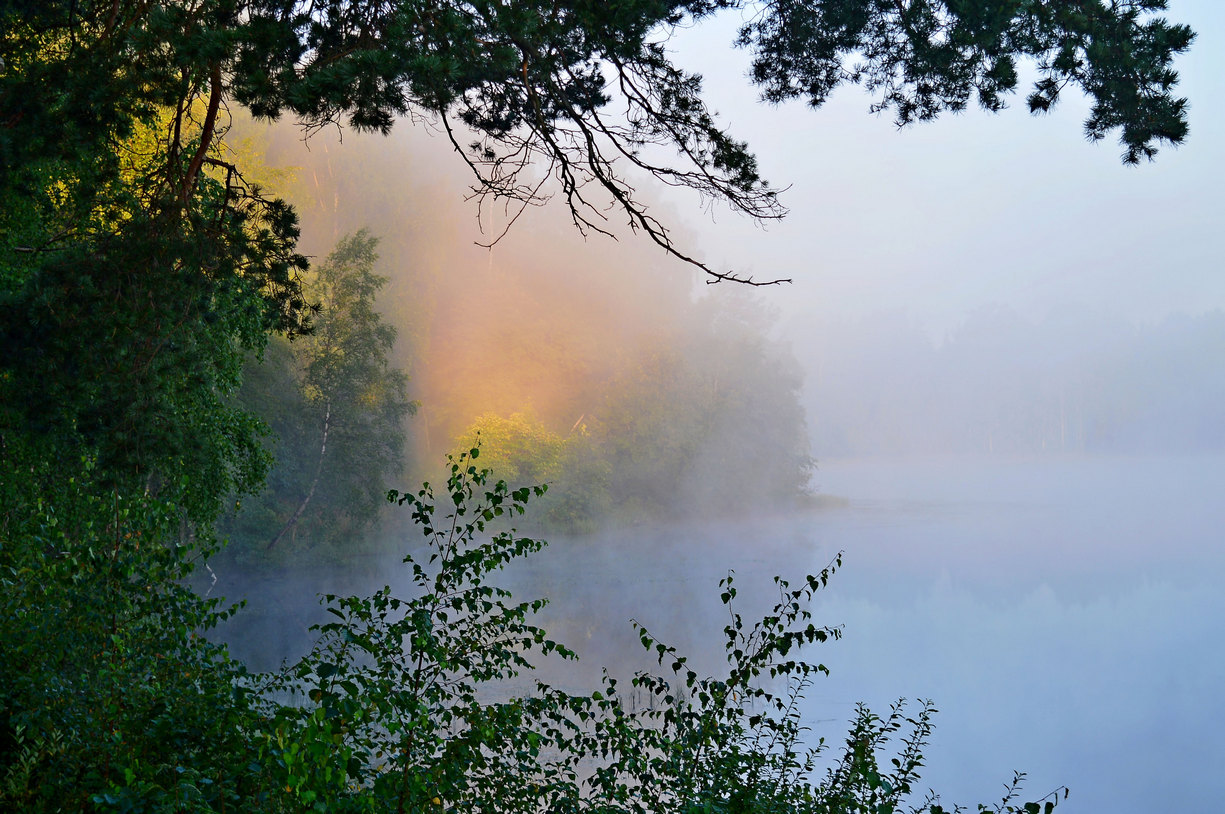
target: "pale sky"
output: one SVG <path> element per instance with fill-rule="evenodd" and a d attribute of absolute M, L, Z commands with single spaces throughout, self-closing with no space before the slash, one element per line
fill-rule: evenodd
<path fill-rule="evenodd" d="M 1036 118 L 1025 111 L 1024 87 L 1004 113 L 995 116 L 976 109 L 898 131 L 889 116 L 868 114 L 869 97 L 859 88 L 847 87 L 816 112 L 799 103 L 776 109 L 758 104 L 745 78 L 747 54 L 729 49 L 737 21 L 728 17 L 688 33 L 677 45 L 679 62 L 707 77 L 707 96 L 737 136 L 753 145 L 765 174 L 775 186 L 792 185 L 784 200 L 792 212 L 786 221 L 763 230 L 723 209 L 712 216 L 697 215 L 693 202 L 679 201 L 709 263 L 760 276 L 795 277 L 790 290 L 766 293 L 787 315 L 836 314 L 849 317 L 880 311 L 906 310 L 938 339 L 978 306 L 1002 302 L 1037 320 L 1062 304 L 1089 305 L 1111 315 L 1147 322 L 1180 311 L 1195 313 L 1225 307 L 1225 275 L 1221 274 L 1222 192 L 1225 187 L 1225 4 L 1209 0 L 1172 0 L 1169 19 L 1190 24 L 1199 35 L 1190 53 L 1179 60 L 1180 92 L 1191 100 L 1190 137 L 1180 149 L 1163 149 L 1154 164 L 1124 167 L 1115 141 L 1090 144 L 1082 137 L 1086 101 L 1069 92 L 1051 115 Z"/>

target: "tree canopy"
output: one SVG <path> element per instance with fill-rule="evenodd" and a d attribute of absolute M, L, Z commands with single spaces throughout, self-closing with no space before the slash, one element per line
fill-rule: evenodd
<path fill-rule="evenodd" d="M 292 342 L 274 336 L 261 361 L 247 364 L 237 403 L 266 422 L 274 438 L 274 458 L 264 493 L 242 502 L 241 511 L 224 518 L 220 529 L 244 549 L 287 550 L 300 535 L 304 538 L 295 555 L 307 546 L 316 560 L 327 553 L 325 542 L 345 541 L 350 550 L 379 514 L 391 478 L 401 473 L 405 443 L 404 421 L 418 406 L 406 396 L 407 376 L 387 361 L 397 333 L 377 312 L 375 298 L 388 279 L 375 273 L 377 239 L 364 231 L 344 236 L 327 258 L 304 276 L 304 292 L 321 306 L 311 334 Z"/>
<path fill-rule="evenodd" d="M 840 84 L 862 83 L 873 96 L 872 109 L 891 111 L 902 125 L 977 104 L 998 111 L 1018 86 L 1021 62 L 1031 61 L 1037 77 L 1027 101 L 1032 111 L 1047 111 L 1067 86 L 1077 86 L 1094 100 L 1085 131 L 1095 140 L 1117 130 L 1128 162 L 1152 157 L 1162 142 L 1176 144 L 1186 136 L 1186 100 L 1174 95 L 1173 57 L 1188 48 L 1194 33 L 1157 16 L 1166 0 L 980 3 L 961 0 L 682 0 L 583 0 L 514 2 L 428 0 L 300 2 L 295 0 L 206 0 L 172 5 L 119 0 L 54 0 L 0 5 L 4 70 L 0 77 L 0 154 L 7 188 L 17 167 L 97 152 L 161 108 L 175 111 L 159 173 L 172 200 L 193 200 L 222 120 L 217 111 L 230 99 L 267 118 L 291 113 L 313 128 L 343 121 L 359 129 L 389 130 L 399 116 L 436 116 L 474 170 L 480 192 L 528 203 L 547 193 L 550 177 L 561 189 L 580 228 L 603 231 L 606 217 L 597 194 L 611 198 L 627 221 L 680 257 L 667 227 L 637 202 L 628 172 L 633 167 L 667 183 L 691 187 L 754 217 L 777 218 L 783 210 L 748 147 L 725 129 L 704 103 L 701 78 L 673 64 L 665 45 L 671 32 L 732 8 L 745 17 L 735 44 L 753 53 L 751 79 L 770 103 L 799 98 L 819 107 Z M 674 160 L 661 162 L 650 145 L 672 148 Z M 736 276 L 706 268 L 716 278 Z"/>
<path fill-rule="evenodd" d="M 1172 59 L 1190 45 L 1194 33 L 1159 16 L 1165 0 L 976 3 L 950 0 L 683 0 L 532 0 L 510 3 L 487 0 L 194 0 L 177 4 L 130 0 L 5 1 L 0 4 L 0 325 L 6 354 L 0 365 L 0 431 L 10 440 L 74 439 L 36 453 L 45 458 L 86 450 L 118 481 L 171 491 L 191 471 L 211 474 L 179 497 L 197 519 L 213 517 L 222 495 L 257 484 L 262 470 L 254 428 L 241 413 L 224 409 L 246 350 L 261 348 L 268 332 L 309 332 L 313 309 L 302 294 L 296 213 L 249 181 L 242 163 L 223 149 L 232 102 L 261 117 L 294 116 L 310 129 L 339 124 L 385 132 L 401 117 L 427 117 L 440 124 L 473 171 L 476 193 L 519 207 L 561 195 L 578 230 L 612 233 L 616 218 L 717 280 L 753 281 L 694 259 L 635 192 L 633 182 L 644 177 L 691 189 L 755 218 L 780 218 L 785 212 L 748 146 L 729 132 L 704 102 L 701 78 L 673 64 L 667 45 L 673 31 L 734 9 L 745 18 L 735 44 L 753 53 L 751 79 L 770 103 L 800 98 L 817 107 L 841 84 L 861 83 L 902 125 L 977 104 L 996 111 L 1018 84 L 1023 61 L 1037 73 L 1028 106 L 1047 111 L 1067 86 L 1077 86 L 1094 100 L 1085 131 L 1096 140 L 1118 131 L 1127 161 L 1138 161 L 1186 137 L 1186 101 L 1176 95 Z"/>

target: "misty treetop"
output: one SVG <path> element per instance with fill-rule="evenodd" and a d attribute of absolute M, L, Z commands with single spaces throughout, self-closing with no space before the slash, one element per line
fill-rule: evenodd
<path fill-rule="evenodd" d="M 377 238 L 364 231 L 342 237 L 332 252 L 303 277 L 304 292 L 319 305 L 312 332 L 291 342 L 274 336 L 262 360 L 251 360 L 245 368 L 245 379 L 237 395 L 237 404 L 270 426 L 275 457 L 264 491 L 239 502 L 240 509 L 226 517 L 221 529 L 241 542 L 240 549 L 262 551 L 290 548 L 295 556 L 309 550 L 316 558 L 335 548 L 352 552 L 378 515 L 386 491 L 404 467 L 405 421 L 418 407 L 407 395 L 407 375 L 392 365 L 388 357 L 398 332 L 376 309 L 376 297 L 388 279 L 375 273 Z"/>

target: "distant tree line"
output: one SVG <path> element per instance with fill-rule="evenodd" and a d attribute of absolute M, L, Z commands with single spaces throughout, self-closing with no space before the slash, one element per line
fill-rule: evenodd
<path fill-rule="evenodd" d="M 1000 306 L 979 310 L 938 344 L 916 323 L 902 314 L 882 314 L 857 321 L 835 320 L 804 332 L 807 370 L 804 400 L 810 411 L 814 450 L 824 456 L 932 454 L 1062 454 L 1177 453 L 1225 450 L 1225 415 L 1220 410 L 1225 388 L 1217 362 L 1225 351 L 1225 315 L 1217 311 L 1194 316 L 1177 314 L 1147 324 L 1094 316 L 1091 308 L 1071 309 L 1034 322 Z"/>
<path fill-rule="evenodd" d="M 671 304 L 676 321 L 655 328 L 619 353 L 584 330 L 569 335 L 570 323 L 550 324 L 550 311 L 514 301 L 519 282 L 495 279 L 474 295 L 508 307 L 492 309 L 485 323 L 480 309 L 471 309 L 460 333 L 466 341 L 434 361 L 406 359 L 409 369 L 431 365 L 459 381 L 456 386 L 423 394 L 424 413 L 409 421 L 419 404 L 408 399 L 409 377 L 390 362 L 397 330 L 379 312 L 376 297 L 388 279 L 374 273 L 376 238 L 362 231 L 342 238 L 337 248 L 303 278 L 303 291 L 321 305 L 312 334 L 289 341 L 273 337 L 261 357 L 249 360 L 235 404 L 266 423 L 274 460 L 262 491 L 236 499 L 218 527 L 233 545 L 227 556 L 251 563 L 348 558 L 373 551 L 384 495 L 407 471 L 430 478 L 439 451 L 483 447 L 485 461 L 511 483 L 549 483 L 551 488 L 533 522 L 540 529 L 574 533 L 620 522 L 636 523 L 768 510 L 793 505 L 807 493 L 811 465 L 796 364 L 785 345 L 769 337 L 768 313 L 741 297 L 707 296 L 695 301 L 679 292 Z M 486 383 L 557 391 L 540 406 L 526 390 L 523 403 L 468 395 Z M 429 431 L 438 449 L 406 443 L 414 423 L 433 420 Z M 641 281 L 643 297 L 659 297 L 659 289 Z"/>
<path fill-rule="evenodd" d="M 610 378 L 574 388 L 549 404 L 551 412 L 567 419 L 547 421 L 527 413 L 481 413 L 458 437 L 461 450 L 480 442 L 493 465 L 511 481 L 550 481 L 552 488 L 542 507 L 544 528 L 556 531 L 588 531 L 612 523 L 642 523 L 749 514 L 794 507 L 807 493 L 812 465 L 803 410 L 799 402 L 800 372 L 787 346 L 769 338 L 764 313 L 744 301 L 711 297 L 686 306 L 691 310 L 677 321 L 688 329 L 657 333 L 652 346 L 627 356 Z"/>

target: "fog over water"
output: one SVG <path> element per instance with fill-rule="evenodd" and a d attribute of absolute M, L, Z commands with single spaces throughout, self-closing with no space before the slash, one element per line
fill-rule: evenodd
<path fill-rule="evenodd" d="M 997 118 L 974 112 L 902 132 L 864 112 L 866 97 L 847 91 L 821 111 L 762 111 L 732 89 L 744 66 L 724 56 L 735 22 L 676 47 L 708 76 L 717 106 L 758 150 L 768 177 L 792 189 L 792 219 L 763 233 L 721 212 L 701 219 L 687 200 L 654 190 L 695 251 L 716 265 L 797 282 L 753 295 L 773 320 L 766 331 L 793 355 L 815 459 L 814 491 L 833 498 L 806 510 L 624 528 L 593 536 L 562 538 L 505 578 L 526 595 L 550 596 L 545 626 L 584 655 L 575 683 L 638 657 L 631 616 L 716 669 L 723 613 L 715 583 L 733 568 L 748 609 L 765 603 L 773 574 L 799 579 L 845 551 L 845 563 L 815 608 L 819 623 L 844 625 L 844 638 L 811 653 L 832 671 L 809 691 L 805 711 L 814 733 L 839 742 L 858 700 L 882 712 L 898 697 L 930 698 L 940 710 L 923 780 L 953 804 L 994 800 L 1014 770 L 1027 771 L 1033 796 L 1067 784 L 1069 812 L 1219 811 L 1225 711 L 1225 547 L 1225 281 L 1219 260 L 1220 190 L 1225 187 L 1225 12 L 1216 2 L 1171 2 L 1170 17 L 1193 24 L 1201 37 L 1180 67 L 1192 112 L 1189 144 L 1135 170 L 1119 166 L 1113 144 L 1085 145 L 1079 133 L 1084 109 L 1070 98 L 1053 116 L 1031 121 L 1018 107 Z M 703 295 L 692 275 L 637 241 L 580 240 L 557 213 L 530 211 L 492 254 L 471 244 L 482 237 L 473 208 L 462 205 L 463 168 L 440 142 L 404 128 L 386 142 L 346 135 L 344 145 L 319 140 L 307 153 L 283 130 L 274 135 L 270 161 L 298 166 L 308 250 L 321 255 L 338 235 L 366 225 L 382 237 L 383 273 L 393 277 L 385 307 L 396 323 L 423 412 L 410 427 L 418 451 L 438 455 L 445 435 L 481 411 L 529 409 L 566 427 L 584 410 L 586 389 L 613 379 L 641 350 L 681 340 L 668 316 Z M 338 587 L 304 564 L 291 589 L 243 586 L 240 575 L 222 575 L 234 592 L 270 595 L 295 647 L 319 590 L 360 590 L 396 580 L 395 566 L 359 567 Z M 734 459 L 690 472 L 681 493 L 716 493 L 702 484 L 740 477 Z M 721 429 L 751 442 L 758 425 Z"/>
<path fill-rule="evenodd" d="M 555 628 L 591 661 L 623 665 L 634 641 L 625 620 L 632 616 L 673 641 L 714 648 L 725 617 L 713 587 L 730 567 L 749 606 L 769 599 L 769 576 L 813 572 L 844 550 L 844 566 L 815 606 L 818 623 L 844 625 L 844 637 L 811 653 L 832 670 L 809 691 L 804 713 L 815 734 L 839 743 L 857 700 L 883 711 L 900 696 L 932 699 L 940 710 L 923 780 L 952 803 L 990 800 L 1015 770 L 1027 771 L 1031 793 L 1070 785 L 1069 811 L 1214 811 L 1220 799 L 1213 782 L 1225 753 L 1218 726 L 1225 712 L 1225 657 L 1216 645 L 1225 609 L 1219 586 L 1225 575 L 1225 556 L 1215 544 L 1225 523 L 1225 456 L 1146 458 L 877 461 L 829 461 L 819 475 L 823 489 L 849 498 L 845 506 L 730 525 L 625 532 L 597 540 L 559 541 L 532 565 L 520 588 L 559 597 L 548 613 Z"/>
<path fill-rule="evenodd" d="M 546 678 L 577 692 L 595 686 L 602 666 L 625 678 L 635 669 L 652 668 L 629 622 L 635 619 L 691 656 L 694 668 L 718 673 L 726 611 L 718 601 L 717 581 L 733 570 L 746 618 L 768 607 L 773 574 L 796 579 L 825 567 L 841 550 L 845 563 L 813 607 L 817 623 L 842 626 L 843 638 L 808 652 L 831 670 L 808 690 L 803 713 L 813 735 L 839 745 L 858 701 L 881 713 L 900 697 L 932 700 L 939 711 L 920 787 L 936 789 L 947 803 L 994 800 L 1014 770 L 1027 772 L 1030 793 L 1070 786 L 1069 812 L 1216 811 L 1220 798 L 1214 782 L 1225 755 L 1219 724 L 1225 717 L 1225 655 L 1217 645 L 1225 615 L 1225 553 L 1218 544 L 1225 521 L 1225 455 L 1199 456 L 869 460 L 826 460 L 817 476 L 822 492 L 846 498 L 810 511 L 705 524 L 631 528 L 590 537 L 554 538 L 547 549 L 497 579 L 522 598 L 549 596 L 541 622 L 555 637 L 580 652 L 579 665 L 546 667 Z M 404 579 L 399 565 L 388 561 L 373 574 L 353 575 L 339 585 L 335 574 L 296 574 L 289 589 L 248 588 L 257 599 L 278 596 L 276 637 L 300 648 L 305 625 L 320 615 L 308 595 L 323 590 L 363 590 Z M 258 666 L 268 667 L 269 642 L 248 643 Z"/>

